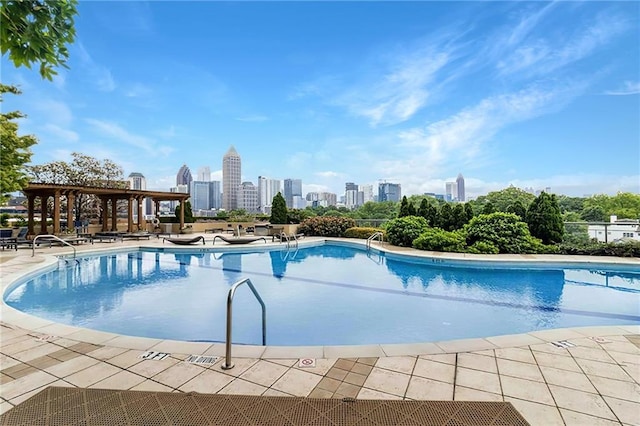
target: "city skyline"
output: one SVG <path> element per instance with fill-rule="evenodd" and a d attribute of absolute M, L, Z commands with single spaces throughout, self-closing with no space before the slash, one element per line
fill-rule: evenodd
<path fill-rule="evenodd" d="M 69 70 L 61 69 L 52 82 L 42 80 L 35 69 L 16 68 L 2 56 L 3 83 L 19 85 L 24 94 L 3 98 L 3 110 L 21 110 L 29 117 L 20 121 L 20 134 L 35 134 L 40 142 L 33 147 L 33 165 L 68 159 L 74 150 L 118 163 L 128 172 L 144 173 L 149 190 L 174 187 L 176 169 L 187 163 L 194 174 L 203 166 L 212 166 L 211 179 L 221 179 L 220 159 L 230 144 L 243 154 L 243 173 L 239 182 L 256 181 L 258 176 L 302 179 L 304 192 L 341 192 L 345 182 L 376 185 L 379 181 L 399 182 L 405 195 L 444 191 L 446 182 L 454 182 L 458 173 L 464 173 L 466 199 L 513 185 L 522 188 L 552 188 L 556 193 L 577 196 L 597 193 L 640 192 L 640 68 L 640 11 L 634 2 L 510 2 L 490 3 L 458 2 L 147 2 L 80 2 L 76 19 L 77 40 L 70 46 Z"/>

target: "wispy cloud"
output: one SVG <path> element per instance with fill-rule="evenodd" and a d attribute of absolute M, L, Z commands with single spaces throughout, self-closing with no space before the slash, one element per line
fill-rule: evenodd
<path fill-rule="evenodd" d="M 157 145 L 153 139 L 132 133 L 117 124 L 112 122 L 94 119 L 86 119 L 85 121 L 101 134 L 112 139 L 143 150 L 148 154 L 155 156 L 159 155 L 163 156 L 167 156 L 175 150 L 171 147 L 161 146 Z"/>
<path fill-rule="evenodd" d="M 114 79 L 110 70 L 104 66 L 99 64 L 95 61 L 92 58 L 82 43 L 78 41 L 77 46 L 77 54 L 86 70 L 87 70 L 88 76 L 97 86 L 100 91 L 111 92 L 117 87 Z"/>
<path fill-rule="evenodd" d="M 501 74 L 507 74 L 524 73 L 532 75 L 541 75 L 548 74 L 586 57 L 607 44 L 613 39 L 631 28 L 628 19 L 613 14 L 601 13 L 590 22 L 582 26 L 572 34 L 554 32 L 545 38 L 537 36 L 528 40 L 523 33 L 514 38 L 513 34 L 502 38 L 498 43 L 497 53 L 501 55 L 507 54 L 505 59 L 498 61 L 496 67 Z M 530 27 L 537 23 L 538 19 L 531 23 L 531 18 L 526 18 L 521 22 L 527 22 L 526 27 Z M 546 13 L 553 4 L 542 9 L 539 14 Z M 513 33 L 518 33 L 519 25 Z"/>
<path fill-rule="evenodd" d="M 153 92 L 151 88 L 141 83 L 134 83 L 124 89 L 124 95 L 127 97 L 132 98 L 149 97 Z"/>
<path fill-rule="evenodd" d="M 80 139 L 78 133 L 72 130 L 66 129 L 59 126 L 55 124 L 49 123 L 43 127 L 44 131 L 45 131 L 60 140 L 64 142 L 76 142 Z"/>
<path fill-rule="evenodd" d="M 321 172 L 316 172 L 315 175 L 320 177 L 327 178 L 331 178 L 342 177 L 345 175 L 343 174 L 338 172 L 332 171 L 319 171 Z"/>
<path fill-rule="evenodd" d="M 640 82 L 625 81 L 622 87 L 618 89 L 607 91 L 603 94 L 610 95 L 618 96 L 633 95 L 640 94 Z"/>
<path fill-rule="evenodd" d="M 586 83 L 575 83 L 567 85 L 549 88 L 541 87 L 535 85 L 519 91 L 485 98 L 474 106 L 466 108 L 452 116 L 430 124 L 424 128 L 414 128 L 399 132 L 400 145 L 411 154 L 409 159 L 383 160 L 377 162 L 376 166 L 380 175 L 393 176 L 398 180 L 405 182 L 417 192 L 424 192 L 422 188 L 427 180 L 438 175 L 445 159 L 449 166 L 456 164 L 461 168 L 468 168 L 479 161 L 486 161 L 483 157 L 488 155 L 483 148 L 485 143 L 495 137 L 496 134 L 507 126 L 558 110 L 584 92 Z"/>
<path fill-rule="evenodd" d="M 268 120 L 268 117 L 263 115 L 249 115 L 251 116 L 247 116 L 235 118 L 235 120 L 243 122 L 263 122 Z"/>
<path fill-rule="evenodd" d="M 436 79 L 441 71 L 452 61 L 455 48 L 435 44 L 390 59 L 386 70 L 371 81 L 362 85 L 358 85 L 341 95 L 335 100 L 336 104 L 344 106 L 353 114 L 367 118 L 372 126 L 397 124 L 409 119 L 428 103 L 431 92 L 431 85 Z"/>

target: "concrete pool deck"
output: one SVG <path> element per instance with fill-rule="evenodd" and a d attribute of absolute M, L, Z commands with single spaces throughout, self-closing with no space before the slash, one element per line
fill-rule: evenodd
<path fill-rule="evenodd" d="M 640 326 L 613 326 L 547 330 L 515 335 L 407 345 L 336 346 L 315 347 L 233 346 L 234 369 L 223 371 L 224 345 L 131 337 L 57 324 L 16 311 L 3 303 L 0 333 L 0 412 L 4 412 L 48 386 L 54 386 L 208 393 L 325 397 L 352 397 L 365 399 L 470 400 L 510 401 L 531 424 L 613 424 L 640 425 Z M 31 249 L 7 250 L 0 252 L 0 267 L 3 291 L 19 277 L 57 262 L 55 255 L 72 253 L 69 247 L 36 248 L 36 257 L 31 257 Z M 175 247 L 153 239 L 139 242 L 83 244 L 77 247 L 78 253 L 138 247 Z M 592 258 L 569 256 L 551 256 L 555 262 L 573 262 L 578 259 L 601 263 L 620 263 L 640 266 L 640 259 Z M 422 252 L 385 246 L 385 250 L 445 259 L 469 258 L 473 256 Z M 549 256 L 500 256 L 505 261 L 546 260 Z M 188 355 L 207 355 L 212 363 L 202 364 L 187 362 Z M 163 360 L 140 358 L 147 350 L 168 354 Z M 311 358 L 316 362 L 314 367 L 299 366 L 301 358 Z M 308 242 L 324 240 L 309 238 Z"/>

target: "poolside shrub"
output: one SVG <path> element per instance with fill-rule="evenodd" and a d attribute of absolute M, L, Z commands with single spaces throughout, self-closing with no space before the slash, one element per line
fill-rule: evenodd
<path fill-rule="evenodd" d="M 344 232 L 344 237 L 348 238 L 352 238 L 367 239 L 372 235 L 377 232 L 382 232 L 384 235 L 384 230 L 380 228 L 370 227 L 351 227 Z"/>
<path fill-rule="evenodd" d="M 460 231 L 447 231 L 437 228 L 429 228 L 413 241 L 413 247 L 421 250 L 425 250 L 443 252 L 465 252 L 466 248 L 465 235 Z"/>
<path fill-rule="evenodd" d="M 477 241 L 472 245 L 466 248 L 468 253 L 481 254 L 499 254 L 499 249 L 493 243 L 486 241 Z"/>
<path fill-rule="evenodd" d="M 408 216 L 404 217 L 398 218 L 385 223 L 386 237 L 387 241 L 396 246 L 412 247 L 413 241 L 429 228 L 428 222 L 425 218 L 417 216 Z"/>
<path fill-rule="evenodd" d="M 346 230 L 355 227 L 356 223 L 354 219 L 345 217 L 323 216 L 306 218 L 298 227 L 297 232 L 303 233 L 309 236 L 340 237 L 344 236 Z"/>
<path fill-rule="evenodd" d="M 625 241 L 627 242 L 609 243 L 590 242 L 586 244 L 578 245 L 561 244 L 557 247 L 560 254 L 575 255 L 609 256 L 628 257 L 640 257 L 640 242 L 636 241 Z"/>
<path fill-rule="evenodd" d="M 495 212 L 490 214 L 482 214 L 473 218 L 465 228 L 467 245 L 471 247 L 478 242 L 483 242 L 491 244 L 497 248 L 499 253 L 536 253 L 544 247 L 540 241 L 531 236 L 526 223 L 520 221 L 519 217 L 512 213 Z"/>

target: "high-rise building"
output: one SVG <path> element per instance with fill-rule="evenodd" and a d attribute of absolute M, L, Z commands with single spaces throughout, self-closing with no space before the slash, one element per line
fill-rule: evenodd
<path fill-rule="evenodd" d="M 374 200 L 373 189 L 373 185 L 359 185 L 358 188 L 359 192 L 363 195 L 360 196 L 361 200 L 361 205 L 365 204 L 367 202 L 372 201 Z"/>
<path fill-rule="evenodd" d="M 211 179 L 211 174 L 210 167 L 208 166 L 203 166 L 198 169 L 197 176 L 197 180 L 203 182 L 209 182 Z"/>
<path fill-rule="evenodd" d="M 258 208 L 261 213 L 270 213 L 273 198 L 280 192 L 282 191 L 281 186 L 281 181 L 277 179 L 270 179 L 263 176 L 258 176 Z"/>
<path fill-rule="evenodd" d="M 337 205 L 337 196 L 335 193 L 323 192 L 309 192 L 306 196 L 306 200 L 308 205 L 315 207 L 322 206 L 322 207 L 335 206 Z"/>
<path fill-rule="evenodd" d="M 456 182 L 446 182 L 445 185 L 445 197 L 446 201 L 453 201 L 458 199 L 458 195 L 457 184 Z"/>
<path fill-rule="evenodd" d="M 251 182 L 244 182 L 239 186 L 238 197 L 238 208 L 246 211 L 250 213 L 254 213 L 258 212 L 258 188 Z"/>
<path fill-rule="evenodd" d="M 179 170 L 177 174 L 176 181 L 176 185 L 186 185 L 188 189 L 193 179 L 189 168 L 186 164 L 183 164 Z"/>
<path fill-rule="evenodd" d="M 241 182 L 241 158 L 235 149 L 232 145 L 224 156 L 222 169 L 223 175 L 223 197 L 222 208 L 228 211 L 233 210 L 238 208 L 238 193 Z"/>
<path fill-rule="evenodd" d="M 146 190 L 146 180 L 143 174 L 136 172 L 132 172 L 128 177 L 129 184 L 129 188 L 135 190 Z M 147 203 L 144 201 L 148 200 L 146 198 L 141 201 L 143 206 L 143 215 L 151 214 L 151 209 L 148 209 Z M 134 221 L 138 223 L 138 210 L 136 207 L 133 211 Z"/>
<path fill-rule="evenodd" d="M 207 210 L 211 209 L 211 188 L 210 182 L 204 181 L 192 181 L 190 188 L 190 196 L 192 211 L 203 210 Z"/>
<path fill-rule="evenodd" d="M 349 209 L 353 209 L 357 207 L 358 205 L 358 193 L 357 189 L 350 189 L 345 191 L 345 207 Z"/>
<path fill-rule="evenodd" d="M 457 200 L 463 202 L 466 200 L 465 193 L 465 183 L 463 175 L 460 173 L 457 177 L 456 181 L 457 185 Z"/>
<path fill-rule="evenodd" d="M 175 187 L 171 187 L 169 192 L 185 193 L 189 193 L 189 188 L 187 185 L 183 184 L 179 184 Z M 169 202 L 169 207 L 171 212 L 174 213 L 175 209 L 178 204 L 178 202 L 174 200 L 173 200 Z"/>
<path fill-rule="evenodd" d="M 352 182 L 347 182 L 345 185 L 345 191 L 354 190 L 358 191 L 358 185 Z"/>
<path fill-rule="evenodd" d="M 302 197 L 302 183 L 301 179 L 284 179 L 284 197 L 288 208 L 294 208 L 294 197 Z"/>
<path fill-rule="evenodd" d="M 402 196 L 401 193 L 401 185 L 397 184 L 384 182 L 379 184 L 378 195 L 378 200 L 381 202 L 386 201 L 390 201 L 399 202 Z"/>
<path fill-rule="evenodd" d="M 222 208 L 221 185 L 221 181 L 210 181 L 210 200 L 211 204 L 209 208 L 218 210 L 218 209 Z"/>

